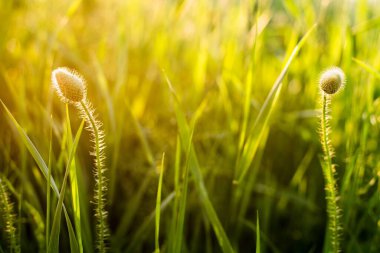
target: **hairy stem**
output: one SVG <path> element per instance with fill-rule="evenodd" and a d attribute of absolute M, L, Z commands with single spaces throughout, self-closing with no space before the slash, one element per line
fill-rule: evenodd
<path fill-rule="evenodd" d="M 105 199 L 106 191 L 105 178 L 104 174 L 105 170 L 103 163 L 104 158 L 105 159 L 103 151 L 104 148 L 103 133 L 100 127 L 100 122 L 97 121 L 90 106 L 89 102 L 85 101 L 81 101 L 80 104 L 81 110 L 83 114 L 83 118 L 85 119 L 87 124 L 87 129 L 93 134 L 94 149 L 92 154 L 95 156 L 95 179 L 96 183 L 95 198 L 95 203 L 96 207 L 95 211 L 95 215 L 97 218 L 96 233 L 97 231 L 97 245 L 98 251 L 103 253 L 107 251 L 106 242 L 109 233 L 107 223 L 106 221 L 107 217 L 107 212 L 105 209 Z"/>
<path fill-rule="evenodd" d="M 334 166 L 332 163 L 332 158 L 333 150 L 330 145 L 329 134 L 329 123 L 328 119 L 329 99 L 326 95 L 323 95 L 323 103 L 321 123 L 321 140 L 324 152 L 324 159 L 325 163 L 323 167 L 323 172 L 325 179 L 325 186 L 327 205 L 327 211 L 329 220 L 328 225 L 330 232 L 330 238 L 331 248 L 332 252 L 336 253 L 340 252 L 339 232 L 340 228 L 340 209 L 337 202 L 338 198 L 338 193 L 336 188 L 336 184 L 334 176 L 335 171 Z"/>
<path fill-rule="evenodd" d="M 0 179 L 0 212 L 2 217 L 4 221 L 4 231 L 7 236 L 8 241 L 9 245 L 9 249 L 11 253 L 16 253 L 20 252 L 20 247 L 15 225 L 15 216 L 13 212 L 13 205 L 10 201 L 9 198 L 8 193 L 3 183 L 1 177 Z"/>

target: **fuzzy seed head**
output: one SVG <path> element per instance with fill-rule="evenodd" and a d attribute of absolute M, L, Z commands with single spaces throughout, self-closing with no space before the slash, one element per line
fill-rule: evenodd
<path fill-rule="evenodd" d="M 323 72 L 320 78 L 319 85 L 321 90 L 323 94 L 331 95 L 336 93 L 344 86 L 345 82 L 345 75 L 343 71 L 339 68 L 337 67 L 333 67 Z"/>
<path fill-rule="evenodd" d="M 64 67 L 59 67 L 52 72 L 52 84 L 60 98 L 61 98 L 63 102 L 75 104 L 85 99 L 86 97 L 86 86 L 84 78 L 74 70 Z"/>

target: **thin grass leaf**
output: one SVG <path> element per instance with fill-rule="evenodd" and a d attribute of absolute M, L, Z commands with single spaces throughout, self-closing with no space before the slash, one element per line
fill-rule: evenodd
<path fill-rule="evenodd" d="M 48 252 L 59 252 L 59 236 L 60 232 L 61 214 L 65 193 L 66 188 L 67 180 L 70 170 L 72 160 L 75 155 L 77 146 L 84 126 L 84 122 L 83 120 L 78 130 L 71 149 L 70 152 L 63 181 L 62 186 L 55 213 L 52 226 L 51 237 L 49 243 Z M 77 243 L 72 243 L 72 237 L 70 237 L 71 252 L 78 252 L 80 251 Z M 74 233 L 73 229 L 69 227 L 69 234 Z"/>
<path fill-rule="evenodd" d="M 46 179 L 48 179 L 48 168 L 45 162 L 42 157 L 33 143 L 22 128 L 18 123 L 6 106 L 0 98 L 0 101 L 4 108 L 9 119 L 12 124 L 16 129 L 19 136 L 26 147 L 34 159 Z M 65 213 L 66 222 L 69 230 L 70 241 L 72 244 L 75 244 L 76 239 L 75 234 L 70 231 L 74 231 L 73 230 L 70 218 L 69 217 L 65 206 L 63 203 L 63 209 Z M 56 184 L 53 177 L 51 175 L 50 180 L 50 185 L 54 191 L 54 192 L 59 199 L 60 194 Z M 73 245 L 72 248 L 76 247 Z"/>
<path fill-rule="evenodd" d="M 86 185 L 85 185 L 81 171 L 80 164 L 76 163 L 76 159 L 74 156 L 70 170 L 70 182 L 72 197 L 74 216 L 74 224 L 76 231 L 77 236 L 80 236 L 80 240 L 78 237 L 79 250 L 86 252 L 94 252 L 92 234 L 90 224 L 91 224 L 89 215 L 89 201 L 88 201 Z M 67 150 L 71 150 L 73 140 L 69 115 L 68 105 L 66 105 L 66 125 L 67 129 L 66 133 L 63 138 L 63 146 L 66 142 Z M 76 186 L 72 185 L 76 184 Z"/>
<path fill-rule="evenodd" d="M 176 252 L 175 250 L 176 246 L 179 242 L 177 241 L 182 241 L 182 233 L 178 233 L 177 230 L 177 225 L 179 221 L 179 213 L 180 213 L 178 209 L 180 200 L 184 197 L 180 194 L 180 186 L 179 181 L 180 175 L 181 153 L 181 149 L 180 138 L 177 134 L 176 149 L 175 154 L 174 177 L 174 185 L 175 197 L 173 206 L 173 210 L 172 212 L 173 218 L 171 221 L 169 240 L 168 252 Z"/>
<path fill-rule="evenodd" d="M 155 253 L 159 253 L 160 251 L 159 244 L 159 240 L 160 220 L 160 208 L 161 204 L 162 184 L 164 171 L 164 167 L 165 153 L 163 153 L 162 157 L 159 180 L 157 192 L 156 206 L 155 225 Z"/>
<path fill-rule="evenodd" d="M 268 127 L 269 119 L 272 113 L 273 109 L 277 103 L 278 99 L 282 86 L 282 81 L 286 74 L 288 70 L 290 65 L 312 32 L 313 32 L 317 25 L 315 23 L 308 31 L 300 41 L 295 47 L 280 74 L 277 78 L 275 82 L 262 107 L 261 108 L 252 128 L 247 133 L 251 134 L 247 138 L 243 147 L 242 153 L 239 160 L 238 159 L 236 168 L 238 176 L 234 181 L 235 184 L 239 184 L 246 174 L 256 153 L 258 147 L 261 140 L 263 136 L 264 129 Z"/>
<path fill-rule="evenodd" d="M 136 252 L 136 249 L 139 244 L 140 243 L 144 240 L 147 234 L 148 230 L 153 223 L 155 219 L 156 214 L 156 210 L 154 210 L 146 219 L 144 223 L 140 225 L 138 229 L 134 234 L 131 241 L 126 250 L 121 252 L 132 253 Z M 160 209 L 161 212 L 165 210 L 167 206 L 168 206 L 175 196 L 175 192 L 172 192 L 163 200 L 161 204 Z"/>
<path fill-rule="evenodd" d="M 6 106 L 3 102 L 4 101 L 0 100 L 1 103 L 6 112 L 6 113 L 12 124 L 16 129 L 19 136 L 24 144 L 25 145 L 37 164 L 39 168 L 47 180 L 48 176 L 48 168 L 45 162 L 35 146 L 22 128 L 18 123 Z M 50 180 L 51 186 L 54 191 L 59 198 L 59 191 L 57 186 L 53 178 L 51 176 Z"/>
<path fill-rule="evenodd" d="M 237 221 L 234 223 L 237 223 L 235 235 L 239 238 L 242 232 L 242 226 L 245 224 L 242 224 L 241 220 L 244 220 L 244 217 L 246 217 L 251 201 L 252 193 L 256 184 L 256 179 L 259 171 L 261 167 L 262 159 L 263 161 L 263 156 L 267 142 L 266 141 L 268 137 L 269 129 L 265 129 L 263 140 L 260 144 L 258 148 L 257 154 L 252 166 L 253 166 L 252 171 L 247 176 L 247 180 L 243 182 L 243 186 L 236 189 L 234 198 L 233 199 L 233 208 L 232 213 L 237 213 Z"/>
<path fill-rule="evenodd" d="M 83 247 L 83 251 L 86 252 L 94 252 L 93 241 L 91 226 L 91 218 L 92 218 L 89 214 L 89 208 L 90 202 L 88 198 L 86 189 L 87 189 L 84 178 L 83 177 L 81 168 L 79 163 L 77 163 L 76 166 L 77 172 L 78 184 L 80 204 L 81 220 L 80 218 L 81 223 L 81 227 Z"/>
<path fill-rule="evenodd" d="M 79 253 L 79 246 L 75 235 L 75 231 L 74 230 L 67 212 L 64 206 L 63 205 L 64 214 L 65 216 L 68 229 L 70 244 L 70 248 L 71 252 Z"/>
<path fill-rule="evenodd" d="M 281 250 L 277 248 L 275 244 L 270 239 L 270 237 L 265 234 L 261 231 L 260 234 L 260 239 L 263 241 L 264 245 L 268 246 L 270 248 L 270 252 L 278 253 L 282 252 Z M 243 224 L 257 234 L 257 227 L 253 222 L 246 220 L 242 220 Z M 260 249 L 263 248 L 260 242 Z"/>
<path fill-rule="evenodd" d="M 259 253 L 261 252 L 260 241 L 260 233 L 259 218 L 259 214 L 257 210 L 257 214 L 256 229 L 256 251 L 254 252 Z"/>
<path fill-rule="evenodd" d="M 82 0 L 76 0 L 72 2 L 68 9 L 66 13 L 66 18 L 68 19 L 72 17 L 78 10 L 82 2 Z"/>
<path fill-rule="evenodd" d="M 215 210 L 209 198 L 206 188 L 204 184 L 203 177 L 201 173 L 200 166 L 193 145 L 191 141 L 191 132 L 183 112 L 180 108 L 179 101 L 174 89 L 168 77 L 165 75 L 168 86 L 173 98 L 174 102 L 174 108 L 176 115 L 178 129 L 181 139 L 182 147 L 185 153 L 190 144 L 191 147 L 189 155 L 189 167 L 191 172 L 194 177 L 194 181 L 196 186 L 203 206 L 206 212 L 208 218 L 211 223 L 219 244 L 223 252 L 234 252 L 231 244 L 217 215 Z"/>
<path fill-rule="evenodd" d="M 76 237 L 78 241 L 80 253 L 83 253 L 82 233 L 81 228 L 81 221 L 80 202 L 79 189 L 78 184 L 77 169 L 75 155 L 72 159 L 72 163 L 69 167 L 70 171 L 69 173 L 70 177 L 70 185 L 71 189 L 72 201 L 74 216 L 74 223 L 76 231 Z M 67 144 L 68 150 L 72 150 L 73 146 L 73 143 L 71 127 L 69 112 L 68 104 L 66 104 L 66 116 L 67 138 Z"/>
<path fill-rule="evenodd" d="M 174 247 L 174 251 L 172 252 L 181 252 L 182 248 L 183 234 L 184 229 L 185 217 L 187 199 L 189 172 L 189 160 L 190 154 L 193 135 L 193 131 L 192 130 L 190 137 L 189 145 L 186 154 L 185 170 L 183 173 L 183 181 L 181 187 L 182 191 L 179 196 L 179 203 L 178 218 L 175 235 L 180 237 L 175 241 Z"/>
<path fill-rule="evenodd" d="M 380 80 L 380 73 L 373 67 L 369 65 L 363 61 L 360 60 L 356 58 L 352 58 L 352 60 L 364 69 L 375 76 L 376 78 Z"/>
<path fill-rule="evenodd" d="M 50 232 L 51 208 L 51 189 L 50 185 L 51 171 L 51 166 L 52 146 L 52 126 L 50 127 L 49 142 L 49 150 L 48 165 L 48 169 L 47 188 L 47 197 L 46 210 L 47 208 L 46 215 L 46 229 L 45 227 L 46 232 L 46 236 L 45 240 L 46 244 L 46 252 L 48 249 L 48 244 L 50 236 Z M 51 114 L 51 119 L 52 119 L 52 115 Z M 50 121 L 53 122 L 52 120 Z"/>
<path fill-rule="evenodd" d="M 117 250 L 121 247 L 124 242 L 125 236 L 130 226 L 133 221 L 133 219 L 138 212 L 140 206 L 144 196 L 152 179 L 152 176 L 148 175 L 149 176 L 146 176 L 143 182 L 135 195 L 129 202 L 123 213 L 123 215 L 121 219 L 120 220 L 120 224 L 117 229 L 115 234 L 112 239 L 112 243 L 113 249 Z"/>
<path fill-rule="evenodd" d="M 246 133 L 248 126 L 250 112 L 251 104 L 252 82 L 253 74 L 253 72 L 251 65 L 247 74 L 245 89 L 245 96 L 243 110 L 243 121 L 239 139 L 239 150 L 242 150 L 244 146 L 244 141 L 246 138 Z"/>
<path fill-rule="evenodd" d="M 378 28 L 380 25 L 380 17 L 378 17 L 368 20 L 365 21 L 352 27 L 352 29 L 351 30 L 353 35 L 356 35 L 360 33 L 366 32 L 370 30 Z"/>

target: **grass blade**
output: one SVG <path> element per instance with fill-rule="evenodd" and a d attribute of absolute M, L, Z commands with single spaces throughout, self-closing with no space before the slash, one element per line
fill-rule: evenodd
<path fill-rule="evenodd" d="M 78 241 L 80 253 L 83 253 L 83 249 L 81 225 L 80 200 L 78 183 L 77 170 L 75 155 L 72 159 L 71 165 L 69 166 L 70 184 L 72 197 L 72 201 L 74 216 L 74 224 L 76 231 L 76 237 Z M 68 105 L 67 103 L 66 106 L 66 116 L 67 138 L 67 144 L 68 150 L 72 150 L 73 148 L 73 143 L 71 127 Z"/>
<path fill-rule="evenodd" d="M 12 124 L 16 129 L 19 136 L 24 144 L 27 148 L 30 153 L 37 164 L 39 169 L 40 169 L 46 179 L 48 179 L 48 168 L 46 164 L 41 155 L 36 148 L 33 143 L 22 128 L 18 123 L 6 106 L 3 102 L 4 101 L 0 100 L 1 103 L 6 112 L 6 113 Z M 75 242 L 75 234 L 70 233 L 70 231 L 73 231 L 72 225 L 66 209 L 64 203 L 63 205 L 63 209 L 65 213 L 66 222 L 69 230 L 70 240 L 71 242 Z M 60 194 L 57 186 L 52 176 L 51 175 L 48 181 L 50 181 L 50 185 L 54 192 L 59 199 L 60 195 Z"/>
<path fill-rule="evenodd" d="M 144 222 L 134 234 L 130 244 L 129 244 L 127 249 L 125 251 L 121 251 L 126 253 L 139 252 L 137 251 L 136 251 L 138 244 L 142 242 L 146 236 L 151 224 L 153 223 L 156 215 L 156 210 L 154 210 L 148 217 Z M 168 206 L 175 196 L 175 192 L 173 192 L 167 196 L 162 202 L 160 208 L 161 212 L 166 209 L 167 205 Z"/>
<path fill-rule="evenodd" d="M 45 162 L 42 157 L 33 143 L 22 128 L 18 123 L 6 106 L 3 102 L 4 101 L 0 100 L 1 103 L 6 112 L 7 115 L 13 125 L 16 129 L 22 141 L 34 159 L 46 179 L 48 179 L 48 168 Z M 50 177 L 50 184 L 55 193 L 56 193 L 57 197 L 59 197 L 59 191 L 57 186 L 53 178 L 54 177 Z"/>
<path fill-rule="evenodd" d="M 380 80 L 380 73 L 373 67 L 369 65 L 363 61 L 360 60 L 356 58 L 352 58 L 352 60 L 364 69 L 375 76 L 376 78 Z"/>
<path fill-rule="evenodd" d="M 59 252 L 59 238 L 60 230 L 61 214 L 65 193 L 68 175 L 69 175 L 71 164 L 73 160 L 76 150 L 84 125 L 84 121 L 82 121 L 81 125 L 76 135 L 68 160 L 62 186 L 55 213 L 52 226 L 51 237 L 49 243 L 48 252 Z M 79 248 L 77 244 L 72 243 L 72 237 L 70 237 L 71 252 L 79 252 Z M 73 233 L 73 229 L 69 227 L 69 234 Z"/>
<path fill-rule="evenodd" d="M 75 232 L 71 223 L 70 219 L 66 210 L 63 205 L 63 208 L 65 216 L 68 229 L 70 244 L 71 253 L 72 252 L 79 253 L 79 248 L 78 243 L 75 236 Z"/>
<path fill-rule="evenodd" d="M 211 223 L 219 244 L 223 252 L 226 253 L 234 252 L 234 251 L 230 242 L 219 219 L 215 210 L 210 200 L 204 183 L 199 164 L 198 159 L 191 141 L 191 132 L 189 126 L 187 122 L 184 114 L 180 108 L 179 102 L 178 98 L 170 81 L 166 75 L 167 83 L 175 101 L 174 104 L 174 108 L 176 115 L 179 134 L 181 138 L 181 142 L 183 145 L 183 149 L 186 153 L 187 147 L 191 146 L 190 147 L 189 158 L 189 167 L 191 172 L 194 177 L 194 181 L 200 197 L 203 206 L 206 212 L 208 218 Z"/>
<path fill-rule="evenodd" d="M 258 253 L 262 252 L 260 250 L 260 234 L 259 219 L 259 214 L 257 210 L 257 215 L 256 230 L 256 251 L 254 252 Z"/>
<path fill-rule="evenodd" d="M 278 253 L 283 252 L 275 246 L 274 242 L 271 241 L 269 236 L 268 236 L 262 232 L 260 232 L 260 238 L 266 247 L 267 245 L 269 249 L 268 252 Z M 257 234 L 258 229 L 256 225 L 252 222 L 247 220 L 242 220 L 241 222 L 248 228 L 255 232 Z M 260 242 L 260 249 L 262 248 Z"/>
<path fill-rule="evenodd" d="M 47 199 L 46 210 L 47 208 L 46 215 L 46 239 L 45 237 L 46 245 L 46 250 L 48 250 L 48 244 L 50 236 L 50 225 L 51 213 L 50 215 L 51 207 L 51 189 L 50 185 L 51 171 L 51 165 L 52 145 L 52 126 L 50 127 L 49 142 L 49 150 L 48 165 L 48 169 L 47 188 Z M 51 115 L 51 119 L 52 121 L 52 117 Z"/>
<path fill-rule="evenodd" d="M 112 250 L 116 252 L 118 251 L 124 242 L 126 233 L 127 233 L 130 226 L 133 221 L 133 219 L 136 215 L 138 212 L 145 193 L 146 193 L 148 187 L 153 177 L 149 175 L 147 176 L 146 176 L 140 187 L 135 195 L 128 203 L 123 214 L 123 215 L 120 220 L 120 224 L 117 229 L 115 234 L 112 239 Z"/>
<path fill-rule="evenodd" d="M 272 88 L 258 114 L 253 126 L 248 133 L 250 133 L 245 142 L 243 146 L 241 157 L 237 160 L 237 164 L 236 168 L 238 176 L 234 181 L 235 184 L 239 184 L 246 174 L 256 153 L 258 147 L 263 135 L 264 129 L 267 127 L 269 119 L 276 104 L 282 87 L 282 81 L 289 68 L 289 67 L 293 60 L 300 50 L 305 42 L 312 32 L 316 28 L 316 24 L 309 29 L 309 30 L 295 47 L 280 74 L 277 78 Z"/>
<path fill-rule="evenodd" d="M 179 212 L 178 210 L 180 199 L 184 197 L 180 194 L 179 180 L 180 176 L 181 153 L 181 147 L 180 140 L 179 136 L 177 136 L 174 169 L 174 185 L 175 197 L 172 211 L 172 215 L 173 219 L 171 221 L 170 233 L 169 238 L 168 252 L 175 252 L 176 244 L 178 244 L 182 239 L 182 231 L 181 233 L 177 233 L 177 226 L 179 218 Z"/>
<path fill-rule="evenodd" d="M 160 252 L 159 245 L 159 238 L 160 218 L 160 208 L 161 204 L 162 184 L 164 171 L 164 167 L 165 153 L 163 153 L 162 158 L 160 170 L 159 182 L 157 192 L 156 208 L 155 223 L 156 227 L 155 234 L 155 253 L 159 253 Z"/>
<path fill-rule="evenodd" d="M 380 17 L 376 17 L 376 18 L 371 19 L 361 23 L 354 26 L 353 26 L 351 30 L 353 35 L 357 35 L 357 34 L 369 31 L 369 30 L 378 28 L 380 25 Z"/>
<path fill-rule="evenodd" d="M 188 148 L 186 152 L 186 157 L 185 170 L 183 174 L 182 193 L 178 196 L 180 197 L 179 202 L 178 218 L 176 230 L 176 235 L 180 236 L 175 242 L 174 246 L 174 251 L 172 252 L 181 252 L 182 249 L 183 231 L 185 219 L 185 215 L 187 199 L 188 186 L 189 156 L 190 153 L 193 134 L 192 130 L 190 137 L 189 145 Z"/>

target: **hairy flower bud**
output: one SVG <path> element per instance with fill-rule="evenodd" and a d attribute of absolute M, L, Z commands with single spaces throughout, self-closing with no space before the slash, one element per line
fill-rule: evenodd
<path fill-rule="evenodd" d="M 325 94 L 331 95 L 336 93 L 344 86 L 345 80 L 345 75 L 343 71 L 339 68 L 337 67 L 333 67 L 323 72 L 320 78 L 319 84 L 321 91 Z"/>
<path fill-rule="evenodd" d="M 57 93 L 64 102 L 69 103 L 78 103 L 86 98 L 86 87 L 84 78 L 79 74 L 75 71 L 64 67 L 56 68 L 52 73 L 52 83 Z"/>

